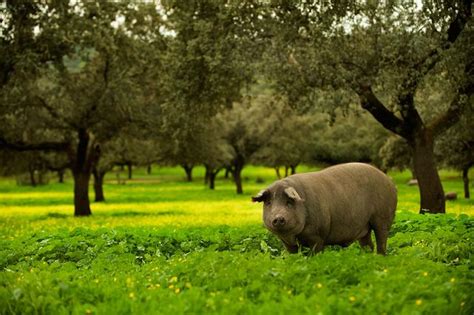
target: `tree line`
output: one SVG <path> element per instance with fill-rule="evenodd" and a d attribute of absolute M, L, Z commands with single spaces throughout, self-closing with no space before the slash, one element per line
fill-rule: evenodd
<path fill-rule="evenodd" d="M 101 189 L 104 175 L 115 165 L 148 165 L 154 163 L 181 165 L 191 180 L 194 165 L 205 165 L 208 184 L 213 188 L 216 175 L 223 169 L 232 175 L 238 193 L 243 193 L 241 171 L 249 163 L 257 163 L 294 172 L 299 163 L 367 161 L 386 169 L 394 167 L 411 169 L 419 184 L 421 200 L 420 210 L 436 213 L 445 212 L 445 199 L 437 168 L 439 163 L 462 170 L 468 192 L 468 170 L 473 165 L 472 94 L 474 87 L 472 1 L 425 1 L 422 5 L 409 1 L 380 2 L 301 1 L 166 1 L 145 3 L 96 1 L 22 1 L 7 1 L 1 9 L 0 46 L 0 146 L 4 170 L 28 169 L 34 180 L 35 169 L 50 169 L 61 173 L 68 167 L 73 175 L 75 215 L 91 215 L 88 192 L 91 176 L 97 191 Z"/>

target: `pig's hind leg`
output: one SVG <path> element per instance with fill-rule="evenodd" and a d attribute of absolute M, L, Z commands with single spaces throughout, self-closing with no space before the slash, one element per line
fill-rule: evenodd
<path fill-rule="evenodd" d="M 371 229 L 369 229 L 366 235 L 359 239 L 359 242 L 360 246 L 364 248 L 369 247 L 371 252 L 372 251 L 374 250 L 374 245 L 372 241 L 371 233 Z"/>
<path fill-rule="evenodd" d="M 375 235 L 377 248 L 377 253 L 382 255 L 386 255 L 386 247 L 389 231 L 389 227 L 387 224 L 381 223 L 379 221 L 378 225 L 376 222 L 373 227 Z"/>

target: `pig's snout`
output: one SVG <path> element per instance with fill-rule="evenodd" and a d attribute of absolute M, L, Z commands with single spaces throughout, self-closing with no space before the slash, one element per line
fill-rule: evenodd
<path fill-rule="evenodd" d="M 285 218 L 281 216 L 278 216 L 274 218 L 272 222 L 273 227 L 277 228 L 281 228 L 285 226 L 286 222 Z"/>

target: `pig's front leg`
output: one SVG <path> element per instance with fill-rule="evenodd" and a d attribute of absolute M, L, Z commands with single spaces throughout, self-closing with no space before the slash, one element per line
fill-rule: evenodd
<path fill-rule="evenodd" d="M 312 237 L 306 240 L 313 253 L 315 254 L 323 250 L 324 246 L 324 241 L 321 237 L 315 236 Z"/>
<path fill-rule="evenodd" d="M 284 236 L 286 237 L 281 237 L 279 238 L 283 241 L 282 242 L 289 253 L 297 253 L 299 248 L 299 246 L 297 240 L 295 236 Z"/>

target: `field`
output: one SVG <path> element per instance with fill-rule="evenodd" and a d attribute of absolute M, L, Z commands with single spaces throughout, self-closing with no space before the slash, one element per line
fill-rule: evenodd
<path fill-rule="evenodd" d="M 184 182 L 184 171 L 176 168 L 154 168 L 152 176 L 139 169 L 132 180 L 118 185 L 115 173 L 109 174 L 104 188 L 106 203 L 92 203 L 93 216 L 86 218 L 73 218 L 72 185 L 70 179 L 64 184 L 53 183 L 36 188 L 16 186 L 14 179 L 0 178 L 0 314 L 206 314 L 210 313 L 233 314 L 299 314 L 472 314 L 474 310 L 474 268 L 472 258 L 474 251 L 474 202 L 462 199 L 462 183 L 457 173 L 445 171 L 441 173 L 445 191 L 458 191 L 459 200 L 447 202 L 447 215 L 418 215 L 418 187 L 408 186 L 409 173 L 393 173 L 399 192 L 398 211 L 388 244 L 388 255 L 384 257 L 366 251 L 355 244 L 347 248 L 332 247 L 317 255 L 310 255 L 306 252 L 292 255 L 286 253 L 277 239 L 263 228 L 261 220 L 261 205 L 250 203 L 250 196 L 276 179 L 273 170 L 259 167 L 249 167 L 244 170 L 244 195 L 236 196 L 232 182 L 221 177 L 217 180 L 215 192 L 208 189 L 203 185 L 203 169 L 196 169 L 194 183 Z M 297 171 L 309 171 L 308 167 Z"/>

